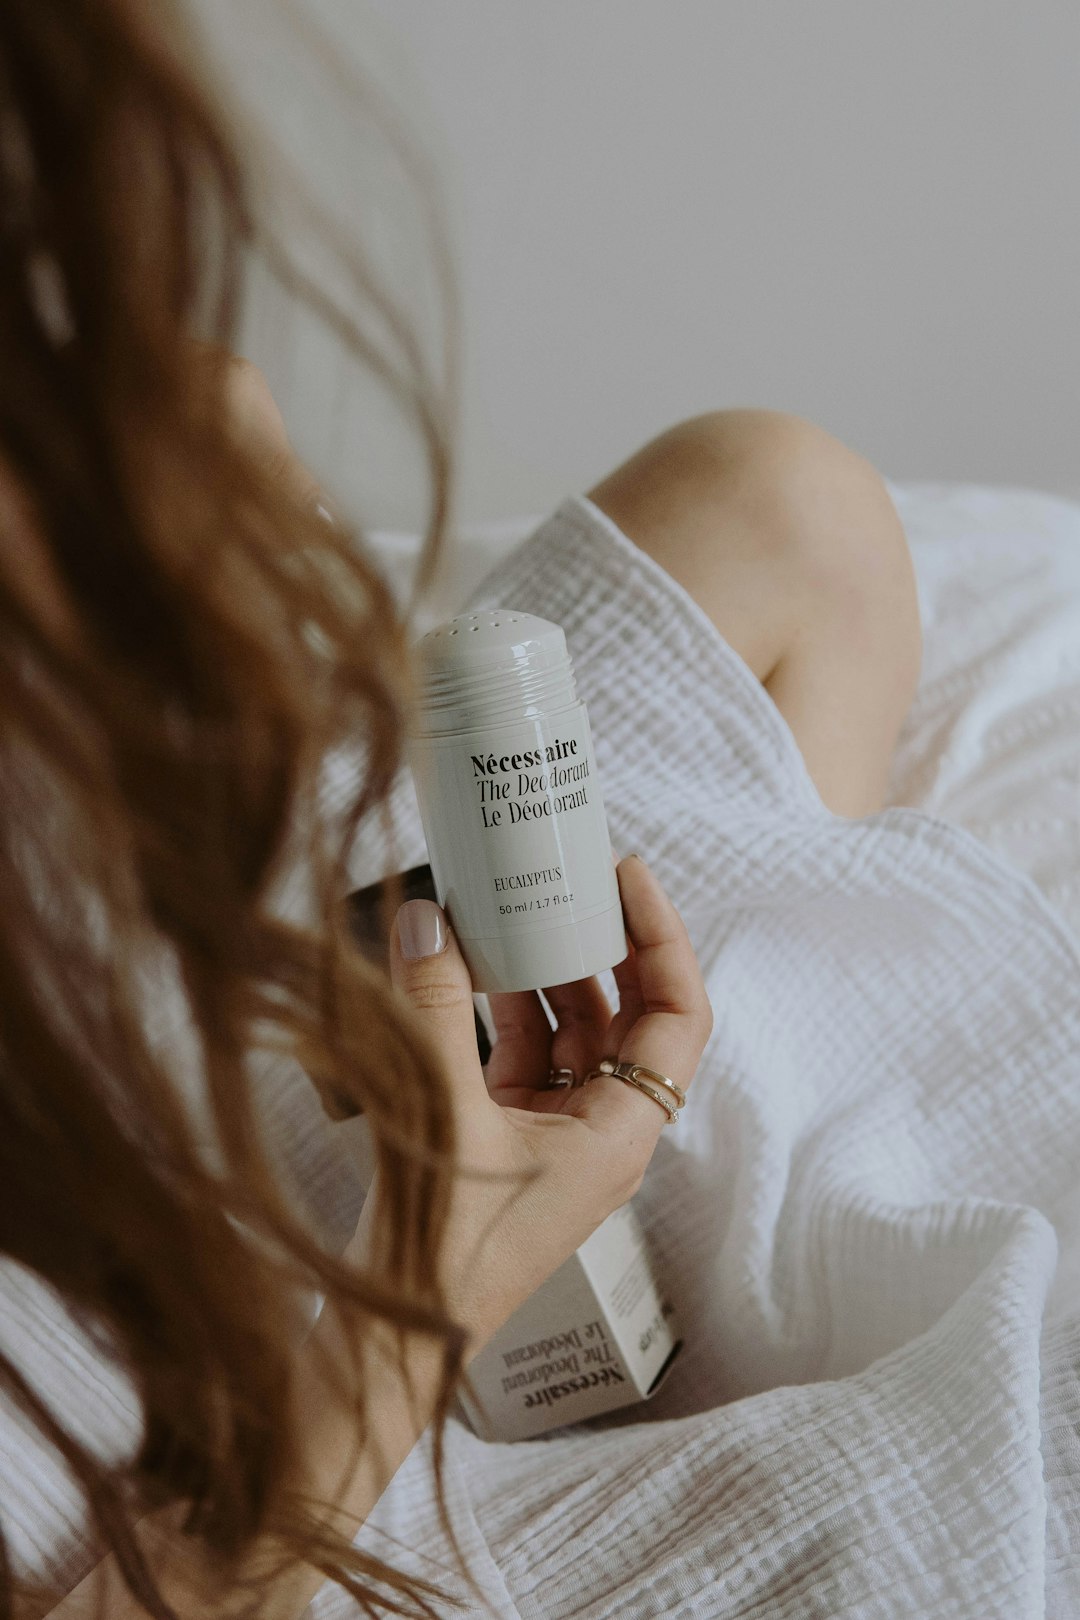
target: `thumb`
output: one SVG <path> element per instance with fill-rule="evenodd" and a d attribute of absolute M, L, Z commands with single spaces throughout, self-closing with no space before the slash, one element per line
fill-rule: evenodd
<path fill-rule="evenodd" d="M 431 899 L 419 898 L 406 901 L 399 909 L 390 936 L 390 972 L 393 985 L 407 998 L 441 1057 L 455 1089 L 475 1081 L 486 1095 L 476 1038 L 472 981 L 444 911 Z"/>

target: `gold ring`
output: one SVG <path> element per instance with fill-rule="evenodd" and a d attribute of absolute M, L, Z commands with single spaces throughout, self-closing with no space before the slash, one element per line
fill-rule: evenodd
<path fill-rule="evenodd" d="M 673 1096 L 676 1106 L 681 1109 L 686 1103 L 686 1093 L 669 1077 L 638 1063 L 606 1058 L 601 1060 L 599 1067 L 600 1073 L 609 1073 L 629 1081 L 640 1079 L 663 1088 Z"/>
<path fill-rule="evenodd" d="M 619 1079 L 637 1089 L 664 1109 L 668 1116 L 668 1123 L 676 1123 L 680 1116 L 680 1111 L 686 1102 L 686 1093 L 668 1077 L 641 1064 L 609 1058 L 604 1058 L 590 1076 L 607 1075 Z"/>

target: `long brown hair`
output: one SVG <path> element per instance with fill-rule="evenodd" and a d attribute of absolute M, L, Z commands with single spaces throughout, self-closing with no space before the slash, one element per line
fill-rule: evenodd
<path fill-rule="evenodd" d="M 383 804 L 398 763 L 408 680 L 405 631 L 386 588 L 354 541 L 270 473 L 229 424 L 225 366 L 212 358 L 233 339 L 246 254 L 256 249 L 288 280 L 287 256 L 258 233 L 244 170 L 187 57 L 181 20 L 156 0 L 4 0 L 0 31 L 0 1252 L 40 1276 L 133 1381 L 146 1421 L 134 1466 L 106 1467 L 10 1361 L 0 1359 L 0 1384 L 59 1450 L 82 1487 L 99 1550 L 115 1552 L 130 1586 L 153 1616 L 169 1615 L 130 1528 L 141 1513 L 174 1500 L 188 1504 L 187 1528 L 224 1566 L 270 1528 L 286 1556 L 308 1559 L 357 1596 L 366 1612 L 430 1613 L 424 1589 L 354 1551 L 281 1495 L 295 1446 L 283 1417 L 294 1350 L 286 1301 L 302 1286 L 322 1290 L 356 1335 L 375 1317 L 440 1337 L 445 1346 L 442 1418 L 460 1359 L 460 1336 L 444 1312 L 435 1260 L 448 1192 L 451 1125 L 442 1078 L 378 973 L 352 948 L 341 911 L 345 852 L 360 819 Z M 249 1057 L 261 1045 L 293 1053 L 326 1091 L 367 1112 L 377 1151 L 381 1248 L 363 1275 L 325 1254 L 279 1190 L 264 1155 L 253 1100 Z M 345 313 L 325 303 L 321 311 L 403 397 L 429 449 L 437 535 L 445 502 L 446 436 L 405 328 L 384 300 L 380 328 L 401 341 L 377 354 Z M 145 1019 L 145 963 L 160 956 L 172 964 L 196 1038 L 212 1151 Z M 312 808 L 318 761 L 343 740 L 362 751 L 367 773 L 332 847 Z M 279 917 L 267 900 L 300 830 L 315 885 L 314 919 L 302 924 Z M 15 1612 L 13 1575 L 0 1557 L 0 1616 Z M 356 1388 L 357 1435 L 364 1435 L 363 1388 Z M 357 296 L 382 297 L 359 270 Z"/>

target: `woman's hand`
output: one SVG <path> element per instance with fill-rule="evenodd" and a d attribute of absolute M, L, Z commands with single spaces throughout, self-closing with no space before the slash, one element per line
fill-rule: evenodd
<path fill-rule="evenodd" d="M 631 855 L 616 868 L 631 953 L 614 971 L 621 1003 L 614 1017 L 596 977 L 558 986 L 543 992 L 558 1022 L 554 1030 L 535 991 L 491 995 L 496 1041 L 486 1072 L 480 1065 L 475 1036 L 470 976 L 443 912 L 429 900 L 410 901 L 398 911 L 391 942 L 391 974 L 443 1060 L 454 1106 L 460 1168 L 444 1250 L 444 1283 L 451 1309 L 479 1347 L 606 1217 L 635 1194 L 656 1145 L 666 1114 L 655 1102 L 615 1077 L 601 1076 L 571 1088 L 550 1089 L 551 1069 L 571 1069 L 579 1081 L 606 1056 L 642 1063 L 688 1087 L 713 1024 L 711 1010 L 685 926 L 655 877 L 639 858 Z"/>

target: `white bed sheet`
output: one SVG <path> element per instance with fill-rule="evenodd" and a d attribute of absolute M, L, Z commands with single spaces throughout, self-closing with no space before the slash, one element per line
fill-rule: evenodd
<path fill-rule="evenodd" d="M 890 1616 L 922 1615 L 1075 1617 L 1080 1611 L 1080 1397 L 1075 1315 L 1080 1304 L 1080 1192 L 1058 1173 L 1050 1201 L 1058 1242 L 1040 1216 L 1003 1191 L 998 1231 L 985 1198 L 977 1200 L 984 1236 L 966 1244 L 956 1195 L 980 1181 L 978 1143 L 985 1142 L 987 1186 L 1007 1186 L 1009 1149 L 1002 1141 L 1014 1083 L 1018 1152 L 1032 1148 L 1023 1128 L 1062 1091 L 1071 1035 L 1034 1057 L 1038 1016 L 1025 1013 L 1032 1040 L 1028 1058 L 1011 1057 L 983 1095 L 988 1117 L 971 1119 L 981 1089 L 973 1074 L 967 1100 L 908 1089 L 909 1120 L 895 1119 L 897 1152 L 914 1153 L 923 1214 L 905 1234 L 863 1231 L 867 1269 L 861 1285 L 851 1280 L 859 1265 L 842 1220 L 827 1242 L 852 1251 L 834 1265 L 819 1257 L 840 1297 L 850 1284 L 842 1341 L 802 1391 L 779 1388 L 731 1410 L 730 1439 L 719 1449 L 708 1419 L 673 1431 L 665 1398 L 656 1404 L 650 1441 L 611 1429 L 591 1437 L 586 1461 L 571 1432 L 536 1456 L 536 1484 L 496 1447 L 484 1461 L 459 1441 L 460 1479 L 452 1485 L 471 1558 L 501 1616 L 533 1620 L 550 1615 L 742 1617 Z M 1080 925 L 1080 506 L 1020 489 L 924 485 L 893 488 L 916 561 L 926 645 L 923 677 L 897 752 L 889 802 L 959 825 L 1035 881 L 1076 941 Z M 982 1480 L 999 1439 L 988 1433 L 971 1449 L 959 1434 L 953 1485 L 937 1462 L 923 1474 L 917 1433 L 925 1426 L 928 1459 L 953 1420 L 970 1423 L 981 1402 L 962 1381 L 984 1379 L 987 1407 L 1008 1414 L 1000 1501 L 969 1493 L 975 1458 Z M 690 1549 L 656 1540 L 656 1555 L 669 1572 L 643 1581 L 659 1492 L 680 1492 L 700 1468 L 723 1469 L 728 1486 L 699 1473 L 694 1494 L 713 1504 Z M 806 1379 L 797 1355 L 778 1354 L 774 1375 L 760 1372 L 769 1332 L 763 1321 L 741 1348 L 758 1359 L 739 1368 L 738 1333 L 732 1329 L 726 1349 L 733 1395 Z M 877 1330 L 920 1332 L 965 1287 L 965 1303 L 941 1318 L 941 1353 L 958 1368 L 939 1385 L 926 1366 L 927 1345 L 891 1360 Z M 819 1175 L 845 1178 L 881 1131 L 843 1143 L 849 1124 L 825 1104 L 829 1138 L 814 1161 Z M 399 1558 L 424 1519 L 415 1467 L 376 1522 L 394 1537 Z M 473 582 L 531 527 L 527 521 L 467 538 L 458 574 Z M 948 1195 L 947 1159 L 922 1183 L 928 1142 L 947 1153 L 950 1108 L 957 1149 L 969 1164 Z M 1059 967 L 1037 983 L 1044 961 L 1027 980 L 1030 1002 L 1072 996 L 1071 969 Z M 559 1551 L 552 1491 L 565 1488 L 574 1525 L 579 1564 Z M 772 1454 L 787 1424 L 817 1456 L 773 1469 Z M 881 1405 L 878 1440 L 872 1415 L 848 1419 L 848 1401 L 902 1391 L 899 1409 Z M 793 1551 L 817 1512 L 819 1537 L 822 1500 L 834 1503 L 837 1534 Z M 762 1276 L 770 1242 L 783 1254 L 783 1242 L 752 1193 L 743 1218 L 762 1223 Z M 857 1573 L 861 1561 L 880 1559 L 900 1577 L 892 1593 Z M 760 1469 L 764 1488 L 779 1491 L 774 1510 L 746 1498 L 745 1471 Z M 965 1010 L 959 1010 L 953 1039 L 991 1050 Z M 810 1198 L 803 1219 L 820 1220 L 819 1245 L 826 1242 L 828 1199 Z M 618 1546 L 635 1546 L 637 1576 L 619 1585 Z M 870 1303 L 895 1262 L 896 1288 L 914 1288 L 905 1307 L 891 1292 Z M 756 1270 L 757 1237 L 730 1240 L 734 1256 Z M 936 1261 L 933 1210 L 936 1185 L 948 1231 Z M 865 1189 L 873 1204 L 892 1172 L 883 1159 Z M 732 1278 L 720 1286 L 733 1323 L 742 1286 Z M 916 1516 L 937 1527 L 929 1563 Z M 995 914 L 977 911 L 973 893 L 972 927 L 994 931 Z M 874 1498 L 894 1501 L 897 1520 L 875 1519 Z M 715 1530 L 729 1503 L 737 1547 Z M 846 1400 L 829 1381 L 860 1369 Z M 783 1138 L 786 1130 L 775 1116 L 752 1129 Z M 961 942 L 965 929 L 962 898 L 949 917 Z M 386 554 L 404 567 L 408 544 L 390 541 Z M 900 1256 L 910 1242 L 927 1250 L 911 1267 Z M 775 1584 L 762 1571 L 761 1558 L 782 1560 Z M 930 1408 L 950 1388 L 955 1414 Z M 1045 1301 L 1041 1388 L 1036 1344 Z M 497 1480 L 486 1492 L 475 1471 L 486 1465 Z M 533 1513 L 540 1550 L 526 1552 Z M 804 1327 L 816 1310 L 803 1286 Z M 765 1156 L 756 1172 L 783 1177 L 780 1161 L 769 1171 Z M 884 1355 L 880 1384 L 875 1385 L 874 1355 Z M 1023 1322 L 1026 1347 L 1009 1340 Z M 982 1318 L 972 1296 L 986 1287 Z M 844 1486 L 840 1473 L 863 1451 Z M 927 1108 L 940 1115 L 926 1135 Z M 988 1262 L 1007 1228 L 998 1261 Z M 1043 1119 L 1043 1171 L 1049 1165 Z M 836 866 L 829 882 L 847 883 Z"/>
<path fill-rule="evenodd" d="M 924 665 L 919 691 L 897 753 L 889 799 L 959 823 L 1027 873 L 1080 933 L 1080 504 L 1027 491 L 964 486 L 902 486 L 893 491 L 916 558 L 925 641 Z"/>

